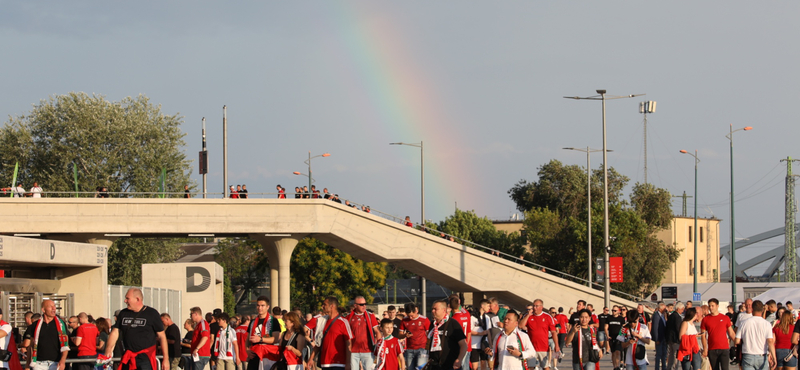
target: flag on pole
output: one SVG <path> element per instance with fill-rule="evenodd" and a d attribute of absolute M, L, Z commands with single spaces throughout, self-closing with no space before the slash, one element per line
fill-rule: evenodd
<path fill-rule="evenodd" d="M 14 169 L 12 181 L 11 188 L 10 196 L 13 197 L 15 192 L 16 187 L 16 183 L 18 174 L 19 165 L 18 160 L 15 165 L 15 169 Z"/>

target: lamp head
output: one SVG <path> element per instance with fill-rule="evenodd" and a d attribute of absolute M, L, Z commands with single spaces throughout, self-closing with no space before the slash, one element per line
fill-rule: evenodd
<path fill-rule="evenodd" d="M 324 153 L 323 155 L 322 153 L 322 157 L 328 157 L 332 154 L 328 153 Z"/>
<path fill-rule="evenodd" d="M 292 173 L 295 175 L 301 175 L 301 173 L 296 171 Z"/>
<path fill-rule="evenodd" d="M 753 129 L 752 127 L 748 126 L 746 127 L 742 130 L 748 131 Z"/>
<path fill-rule="evenodd" d="M 599 94 L 606 94 L 606 90 L 602 89 L 604 90 L 597 90 L 595 91 Z"/>
<path fill-rule="evenodd" d="M 688 154 L 689 153 L 685 150 L 680 150 L 680 153 Z"/>

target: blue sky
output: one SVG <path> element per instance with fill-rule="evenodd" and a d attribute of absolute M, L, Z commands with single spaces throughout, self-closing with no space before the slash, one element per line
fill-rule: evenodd
<path fill-rule="evenodd" d="M 73 91 L 101 94 L 112 100 L 143 93 L 169 113 L 185 116 L 186 152 L 195 159 L 200 148 L 200 121 L 207 117 L 210 158 L 209 192 L 222 192 L 221 106 L 229 106 L 229 184 L 246 183 L 251 192 L 272 192 L 278 183 L 290 189 L 306 181 L 290 173 L 304 170 L 306 155 L 330 152 L 332 157 L 314 159 L 314 175 L 319 183 L 344 197 L 393 215 L 419 217 L 419 151 L 389 146 L 388 142 L 425 142 L 426 176 L 426 217 L 438 221 L 451 214 L 456 206 L 493 219 L 507 219 L 517 211 L 505 192 L 521 179 L 535 180 L 536 167 L 554 158 L 569 164 L 585 165 L 585 155 L 560 149 L 564 147 L 601 147 L 600 103 L 568 100 L 561 96 L 590 96 L 600 88 L 615 96 L 646 92 L 646 97 L 608 102 L 609 164 L 636 181 L 643 181 L 642 117 L 637 104 L 645 99 L 658 101 L 658 111 L 648 118 L 648 180 L 675 193 L 693 193 L 693 160 L 677 151 L 697 149 L 700 157 L 699 215 L 723 218 L 720 241 L 728 243 L 729 146 L 725 136 L 730 127 L 754 126 L 754 131 L 736 133 L 737 236 L 745 237 L 783 225 L 785 166 L 778 161 L 796 153 L 798 99 L 800 47 L 799 3 L 787 1 L 624 2 L 531 2 L 475 3 L 415 1 L 285 2 L 268 1 L 228 3 L 197 1 L 115 3 L 79 1 L 4 2 L 0 14 L 0 44 L 4 56 L 0 70 L 0 116 L 22 115 L 41 99 Z M 593 168 L 602 164 L 600 155 L 593 156 Z"/>

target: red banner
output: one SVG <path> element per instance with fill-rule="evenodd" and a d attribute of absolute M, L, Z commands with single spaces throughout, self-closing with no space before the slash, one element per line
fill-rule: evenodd
<path fill-rule="evenodd" d="M 623 257 L 610 257 L 609 261 L 610 267 L 610 283 L 619 283 L 623 282 Z"/>

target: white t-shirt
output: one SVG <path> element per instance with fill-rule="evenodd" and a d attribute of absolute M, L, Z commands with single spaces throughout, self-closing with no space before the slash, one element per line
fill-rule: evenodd
<path fill-rule="evenodd" d="M 480 325 L 480 320 L 476 317 L 471 315 L 471 321 L 472 327 L 471 325 L 473 331 L 479 333 L 483 333 L 484 331 Z M 472 335 L 471 338 L 471 349 L 480 349 L 480 343 L 484 336 L 480 336 Z"/>
<path fill-rule="evenodd" d="M 742 340 L 742 354 L 761 355 L 767 354 L 768 349 L 767 339 L 773 338 L 772 326 L 765 320 L 759 316 L 754 316 L 741 323 L 741 325 L 736 333 L 736 338 Z"/>
<path fill-rule="evenodd" d="M 22 186 L 18 186 L 12 189 L 13 194 L 14 192 L 14 197 L 23 197 L 26 192 L 24 188 Z"/>
<path fill-rule="evenodd" d="M 32 197 L 35 198 L 41 198 L 41 194 L 43 191 L 43 189 L 41 187 L 37 186 L 33 187 L 32 187 L 30 191 L 32 193 Z"/>
<path fill-rule="evenodd" d="M 753 314 L 741 312 L 743 313 L 739 313 L 736 322 L 734 326 L 737 328 L 740 328 L 744 321 L 746 321 L 748 319 L 754 317 L 751 315 Z"/>
<path fill-rule="evenodd" d="M 0 330 L 4 331 L 7 335 L 0 339 L 0 349 L 7 350 L 9 343 L 9 339 L 12 334 L 12 329 L 11 325 L 7 323 L 1 326 L 0 325 Z M 8 369 L 9 367 L 8 363 L 0 361 L 0 368 L 4 368 Z"/>
<path fill-rule="evenodd" d="M 521 332 L 517 327 L 511 335 L 506 335 L 505 331 L 501 332 L 498 339 L 496 339 L 496 343 L 492 343 L 493 351 L 493 358 L 495 362 L 500 362 L 495 365 L 499 370 L 520 370 L 524 369 L 522 362 L 518 357 L 511 356 L 507 348 L 509 346 L 522 352 L 522 357 L 527 360 L 534 357 L 536 353 L 530 340 L 527 334 Z M 518 346 L 522 344 L 523 350 Z"/>
<path fill-rule="evenodd" d="M 640 324 L 639 327 L 639 333 L 642 338 L 646 338 L 651 339 L 651 334 L 646 325 Z M 625 349 L 625 361 L 626 365 L 629 365 L 633 366 L 633 351 Z M 649 364 L 649 362 L 646 353 L 644 358 L 640 360 L 636 360 L 638 365 L 645 365 Z M 626 336 L 620 334 L 616 339 L 621 342 L 626 342 Z M 637 342 L 637 346 L 647 346 L 640 338 Z M 629 349 L 632 347 L 628 347 Z"/>

